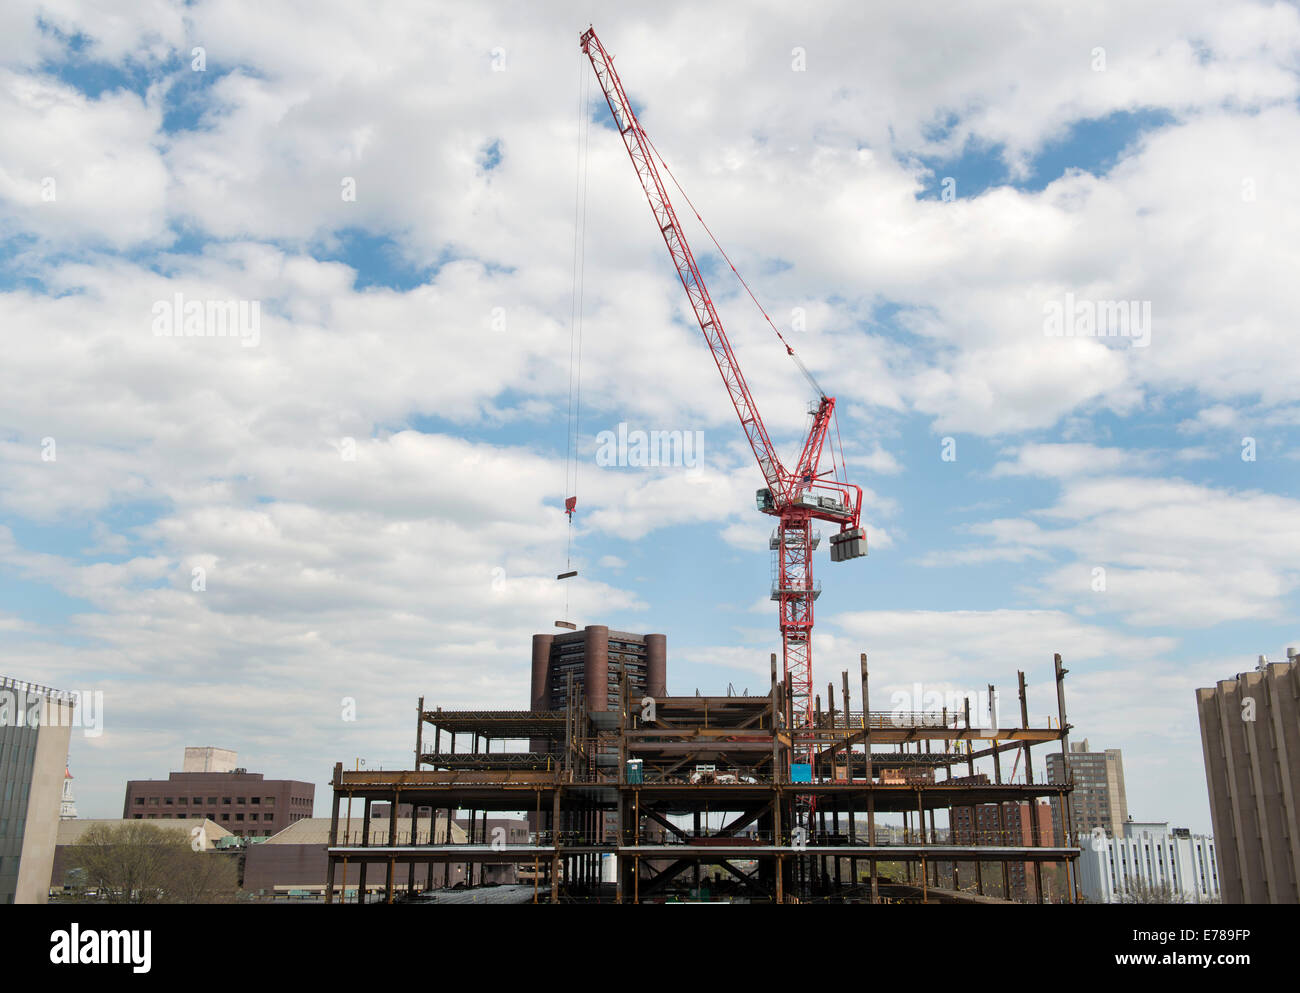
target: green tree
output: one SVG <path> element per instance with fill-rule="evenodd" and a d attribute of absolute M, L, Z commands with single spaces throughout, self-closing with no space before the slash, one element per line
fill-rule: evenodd
<path fill-rule="evenodd" d="M 209 903 L 234 901 L 237 889 L 237 867 L 232 859 L 222 854 L 192 851 L 186 834 L 141 822 L 130 822 L 122 825 L 94 825 L 85 832 L 74 849 L 69 868 L 81 871 L 84 886 L 98 891 L 100 900 L 116 903 Z"/>

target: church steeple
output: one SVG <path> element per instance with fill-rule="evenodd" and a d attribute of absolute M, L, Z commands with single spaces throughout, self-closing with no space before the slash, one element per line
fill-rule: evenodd
<path fill-rule="evenodd" d="M 62 799 L 60 809 L 60 820 L 71 820 L 77 818 L 77 810 L 72 788 L 73 777 L 70 772 L 70 767 L 65 763 L 65 777 L 63 782 Z"/>

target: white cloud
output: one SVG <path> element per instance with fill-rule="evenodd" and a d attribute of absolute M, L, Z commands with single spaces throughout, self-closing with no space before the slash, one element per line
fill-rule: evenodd
<path fill-rule="evenodd" d="M 86 242 L 124 249 L 165 235 L 167 169 L 155 143 L 162 116 L 157 92 L 144 101 L 125 91 L 109 91 L 92 101 L 71 87 L 40 77 L 0 68 L 0 115 L 7 122 L 0 136 L 0 224 L 11 233 L 21 231 L 58 245 Z M 39 259 L 33 258 L 30 265 L 39 272 Z"/>
<path fill-rule="evenodd" d="M 983 556 L 1011 560 L 1069 556 L 1069 560 L 1034 578 L 1025 589 L 1042 602 L 1116 615 L 1133 624 L 1203 627 L 1231 620 L 1278 618 L 1286 614 L 1288 598 L 1300 583 L 1300 539 L 1293 525 L 1300 508 L 1296 500 L 1259 491 L 1233 491 L 1171 478 L 1104 475 L 1064 479 L 1058 502 L 1025 518 L 1004 518 L 971 525 L 968 531 L 987 540 L 987 547 L 969 550 L 969 561 L 981 561 Z M 926 564 L 952 564 L 960 560 L 960 553 L 938 555 Z"/>
<path fill-rule="evenodd" d="M 1141 463 L 1141 454 L 1117 448 L 1101 448 L 1093 444 L 1027 444 L 1003 454 L 1014 455 L 1014 461 L 1001 461 L 994 466 L 990 473 L 991 477 L 1028 475 L 1050 477 L 1070 477 L 1079 475 L 1109 473 Z"/>
<path fill-rule="evenodd" d="M 0 294 L 7 353 L 0 371 L 0 505 L 14 520 L 86 529 L 79 556 L 0 535 L 3 568 L 86 601 L 58 639 L 40 625 L 3 624 L 11 668 L 56 682 L 98 681 L 114 692 L 109 741 L 162 773 L 182 742 L 179 726 L 251 741 L 250 765 L 289 756 L 309 770 L 344 749 L 384 749 L 431 680 L 469 706 L 520 700 L 526 639 L 545 617 L 587 619 L 656 607 L 611 583 L 553 581 L 564 547 L 561 441 L 545 442 L 567 397 L 576 80 L 589 76 L 576 51 L 586 7 L 313 4 L 308 38 L 299 7 L 231 2 L 108 4 L 44 0 L 0 9 L 0 225 L 20 251 L 8 267 L 23 281 Z M 898 10 L 867 25 L 857 5 L 830 6 L 815 20 L 789 6 L 667 4 L 653 14 L 614 10 L 600 26 L 651 133 L 781 325 L 802 307 L 807 327 L 791 341 L 838 402 L 852 471 L 888 477 L 900 473 L 899 421 L 918 413 L 940 432 L 998 436 L 1139 414 L 1188 390 L 1202 409 L 1189 432 L 1294 426 L 1294 220 L 1300 18 L 1286 4 L 1201 7 L 1108 3 L 1097 17 L 1037 6 Z M 863 640 L 897 678 L 1003 680 L 1015 646 L 1067 644 L 1070 658 L 1156 660 L 1168 643 L 1106 631 L 1063 608 L 1147 624 L 1277 617 L 1296 584 L 1293 499 L 1141 477 L 1133 460 L 1089 435 L 1085 445 L 1018 444 L 992 474 L 1060 479 L 1063 493 L 1054 507 L 975 526 L 984 545 L 923 558 L 926 563 L 1014 561 L 1042 568 L 1042 611 L 853 613 L 817 637 L 828 664 L 852 664 Z M 577 553 L 616 571 L 624 558 L 584 548 L 610 538 L 670 543 L 675 524 L 706 524 L 737 550 L 763 549 L 771 526 L 751 510 L 758 477 L 615 133 L 591 128 L 583 353 L 584 432 L 617 425 L 706 431 L 707 463 L 698 473 L 581 470 Z M 1166 114 L 1105 176 L 1070 171 L 1036 192 L 997 187 L 947 203 L 917 196 L 936 184 L 921 158 L 996 148 L 1016 176 L 1073 124 L 1123 110 Z M 776 445 L 796 451 L 805 423 L 805 384 L 736 288 L 717 278 L 711 288 Z M 1152 302 L 1151 345 L 1043 336 L 1043 304 L 1064 295 Z M 153 337 L 151 305 L 174 295 L 261 302 L 261 343 Z M 413 273 L 414 289 L 358 288 L 356 271 L 331 260 L 352 237 L 372 237 Z M 90 98 L 52 73 L 63 62 L 154 74 L 144 95 L 112 87 Z M 864 500 L 873 550 L 902 539 L 899 490 L 880 490 Z M 182 90 L 203 112 L 198 128 L 165 133 L 162 124 Z M 200 254 L 157 255 L 179 228 L 205 246 Z M 340 697 L 363 700 L 361 727 L 339 724 Z M 1108 594 L 1088 590 L 1091 563 L 1108 567 Z M 209 75 L 190 74 L 191 46 L 207 48 Z M 807 50 L 807 72 L 790 71 L 792 47 Z M 43 177 L 56 178 L 57 200 L 40 200 Z M 507 71 L 492 72 L 491 48 L 505 49 Z M 193 568 L 207 569 L 207 590 L 190 589 Z M 1106 72 L 1091 70 L 1095 46 L 1106 48 Z M 356 202 L 341 198 L 344 177 L 357 180 Z M 74 56 L 53 32 L 85 42 Z M 499 442 L 504 425 L 530 440 Z"/>

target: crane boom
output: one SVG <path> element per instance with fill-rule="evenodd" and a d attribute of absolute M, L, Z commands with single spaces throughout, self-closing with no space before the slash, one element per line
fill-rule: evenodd
<path fill-rule="evenodd" d="M 654 161 L 650 143 L 637 118 L 609 55 L 590 28 L 581 38 L 582 50 L 589 58 L 671 257 L 743 428 L 769 488 L 778 491 L 786 474 L 761 418 L 704 282 Z"/>
<path fill-rule="evenodd" d="M 814 519 L 835 523 L 841 531 L 831 539 L 833 561 L 866 555 L 865 531 L 860 527 L 861 488 L 818 471 L 835 407 L 835 398 L 826 396 L 788 345 L 787 350 L 819 395 L 809 411 L 813 422 L 793 473 L 788 471 L 780 459 L 766 429 L 688 243 L 655 162 L 655 149 L 641 126 L 610 56 L 591 27 L 579 37 L 582 52 L 588 57 L 694 313 L 767 485 L 757 493 L 758 510 L 780 519 L 769 544 L 773 554 L 772 599 L 779 602 L 786 679 L 796 731 L 795 761 L 803 761 L 811 749 L 799 743 L 797 729 L 811 727 L 813 716 L 811 657 L 813 604 L 820 592 L 813 583 L 811 557 L 821 536 L 811 528 Z"/>

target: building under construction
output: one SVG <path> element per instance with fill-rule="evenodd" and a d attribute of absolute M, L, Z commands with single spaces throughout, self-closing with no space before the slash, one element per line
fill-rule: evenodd
<path fill-rule="evenodd" d="M 571 675 L 564 694 L 547 709 L 504 711 L 430 710 L 419 700 L 414 770 L 347 772 L 334 766 L 327 902 L 334 901 L 345 869 L 359 872 L 358 898 L 382 878 L 386 901 L 417 899 L 459 867 L 512 862 L 532 885 L 534 902 L 645 902 L 684 898 L 760 902 L 997 902 L 1012 897 L 1012 868 L 1032 878 L 1031 897 L 1042 903 L 1047 868 L 1063 876 L 1051 899 L 1076 901 L 1075 861 L 1079 855 L 1069 818 L 1070 773 L 1063 665 L 1055 656 L 1058 720 L 1031 728 L 1024 674 L 1019 674 L 1019 726 L 982 728 L 973 723 L 969 701 L 957 712 L 872 711 L 866 655 L 852 687 L 848 672 L 816 702 L 812 724 L 795 723 L 791 698 L 773 655 L 767 696 L 645 696 L 624 667 L 612 674 L 606 700 L 592 707 Z M 375 845 L 367 825 L 375 802 L 412 808 L 411 830 Z M 526 844 L 490 832 L 488 817 L 506 812 L 528 813 L 535 830 Z M 1062 753 L 1065 782 L 1034 781 L 1032 749 L 1040 744 Z M 1043 797 L 1065 810 L 1063 837 L 1044 837 L 1041 817 L 1015 815 L 1021 804 L 1035 810 Z M 341 805 L 364 806 L 363 844 L 341 844 L 338 828 Z M 447 842 L 421 826 L 467 811 L 465 839 Z M 998 830 L 953 831 L 958 822 L 987 824 L 991 815 Z M 1003 773 L 1008 761 L 1023 769 L 1019 782 Z"/>
<path fill-rule="evenodd" d="M 335 772 L 327 899 L 334 899 L 336 871 L 356 862 L 364 901 L 368 874 L 383 873 L 386 900 L 412 899 L 463 865 L 468 880 L 477 864 L 512 863 L 533 885 L 535 901 L 637 902 L 687 897 L 771 902 L 854 901 L 983 901 L 1029 894 L 1044 900 L 1044 865 L 1067 877 L 1052 895 L 1077 898 L 1068 806 L 1059 837 L 1043 838 L 1040 798 L 1063 801 L 1070 784 L 1062 666 L 1056 663 L 1058 722 L 1030 728 L 1023 674 L 1020 678 L 1020 727 L 976 727 L 969 709 L 872 712 L 865 655 L 857 685 L 828 686 L 824 705 L 813 684 L 814 554 L 827 524 L 833 563 L 867 555 L 861 486 L 849 480 L 835 415 L 836 399 L 826 393 L 752 294 L 748 294 L 816 395 L 808 407 L 811 426 L 794 465 L 786 467 L 761 417 L 672 203 L 660 167 L 699 216 L 645 132 L 608 52 L 590 26 L 579 38 L 762 477 L 756 509 L 773 518 L 771 596 L 778 606 L 783 657 L 772 656 L 770 690 L 765 696 L 683 697 L 666 693 L 666 639 L 556 621 L 571 633 L 534 638 L 530 709 L 523 711 L 428 710 L 420 699 L 413 770 Z M 370 808 L 377 801 L 412 810 L 405 838 L 391 819 L 387 844 L 373 845 Z M 1031 749 L 1040 744 L 1060 746 L 1065 782 L 1034 781 Z M 525 845 L 489 830 L 489 814 L 526 812 L 532 829 Z M 359 802 L 364 804 L 362 844 L 338 844 L 340 805 Z M 584 226 L 575 223 L 575 296 L 578 317 L 570 335 L 580 335 Z M 569 446 L 564 511 L 571 526 L 578 502 L 575 445 Z M 463 813 L 468 832 L 462 844 L 439 839 L 434 825 Z M 578 437 L 579 395 L 570 387 L 570 439 Z M 571 384 L 580 381 L 580 347 L 571 352 Z M 579 174 L 585 174 L 585 128 L 579 127 Z M 578 575 L 568 560 L 558 582 Z M 574 218 L 587 216 L 581 197 Z M 1023 782 L 1014 779 L 1023 758 Z"/>

